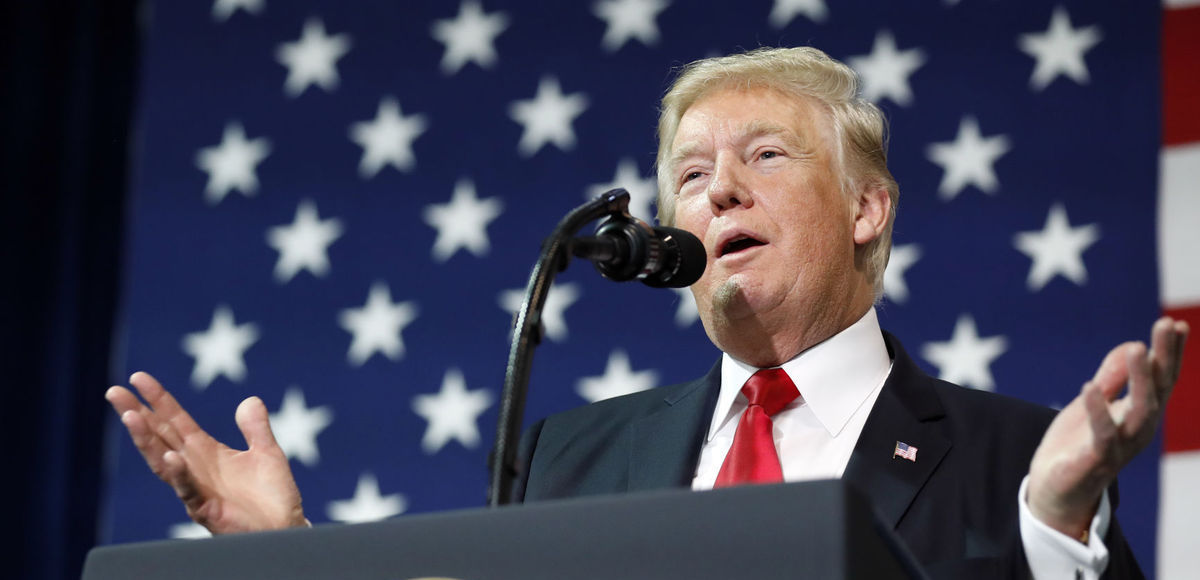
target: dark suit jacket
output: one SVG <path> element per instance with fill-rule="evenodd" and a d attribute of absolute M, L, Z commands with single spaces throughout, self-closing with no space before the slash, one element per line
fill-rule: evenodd
<path fill-rule="evenodd" d="M 1017 492 L 1035 450 L 1054 413 L 1050 409 L 999 395 L 964 388 L 927 376 L 912 360 L 894 337 L 884 334 L 894 364 L 854 449 L 843 478 L 869 497 L 886 523 L 890 524 L 932 576 L 951 578 L 1021 578 L 1029 576 L 1018 531 Z M 719 364 L 699 380 L 611 399 L 555 415 L 535 424 L 524 435 L 520 453 L 522 469 L 516 487 L 517 499 L 525 501 L 690 486 L 719 389 Z M 1143 577 L 1114 519 L 1105 541 L 1111 554 L 1106 578 L 1139 578 Z M 897 440 L 919 448 L 916 462 L 892 458 Z M 1109 492 L 1115 508 L 1115 488 Z"/>

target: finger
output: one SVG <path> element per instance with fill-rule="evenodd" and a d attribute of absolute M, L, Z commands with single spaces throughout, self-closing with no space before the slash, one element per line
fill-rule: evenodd
<path fill-rule="evenodd" d="M 1156 416 L 1160 401 L 1152 375 L 1151 360 L 1147 355 L 1146 346 L 1138 344 L 1125 350 L 1129 377 L 1128 409 L 1119 425 L 1122 432 L 1129 437 L 1138 433 L 1147 419 L 1152 416 Z"/>
<path fill-rule="evenodd" d="M 129 433 L 134 444 L 152 471 L 161 478 L 165 479 L 162 458 L 165 453 L 170 450 L 164 443 L 148 426 L 143 415 L 135 410 L 128 410 L 121 414 L 120 419 Z"/>
<path fill-rule="evenodd" d="M 1101 386 L 1094 382 L 1089 382 L 1084 385 L 1081 393 L 1093 435 L 1093 445 L 1102 456 L 1106 455 L 1104 449 L 1115 433 L 1117 428 L 1114 418 L 1110 413 L 1108 401 Z"/>
<path fill-rule="evenodd" d="M 164 466 L 164 474 L 163 478 L 174 490 L 180 500 L 184 503 L 191 515 L 203 505 L 203 495 L 193 475 L 188 468 L 185 460 L 181 454 L 173 451 L 168 451 L 161 456 L 161 461 Z"/>
<path fill-rule="evenodd" d="M 1170 363 L 1168 367 L 1172 384 L 1178 379 L 1183 362 L 1184 350 L 1190 329 L 1187 321 L 1173 321 L 1171 326 L 1172 344 Z"/>
<path fill-rule="evenodd" d="M 112 386 L 106 391 L 104 396 L 119 416 L 123 415 L 127 411 L 137 411 L 144 406 L 131 391 L 121 386 Z"/>
<path fill-rule="evenodd" d="M 178 449 L 182 444 L 182 439 L 171 425 L 165 422 L 151 409 L 145 405 L 129 390 L 119 386 L 112 386 L 106 393 L 105 397 L 125 422 L 124 416 L 128 411 L 141 416 L 145 431 L 155 435 L 169 448 Z"/>
<path fill-rule="evenodd" d="M 119 386 L 112 386 L 106 393 L 105 397 L 119 414 L 120 419 L 130 434 L 131 438 L 153 472 L 161 476 L 162 468 L 161 457 L 164 452 L 171 449 L 181 449 L 182 440 L 171 425 L 160 420 L 153 411 L 141 403 L 131 391 Z"/>
<path fill-rule="evenodd" d="M 1152 374 L 1160 401 L 1164 401 L 1169 395 L 1175 383 L 1175 370 L 1177 366 L 1174 359 L 1177 351 L 1177 339 L 1174 329 L 1174 321 L 1168 317 L 1162 317 L 1156 321 L 1152 328 L 1151 342 L 1149 354 Z"/>
<path fill-rule="evenodd" d="M 253 396 L 242 401 L 237 408 L 235 415 L 236 422 L 250 449 L 257 449 L 267 451 L 280 450 L 270 426 L 268 412 L 264 403 L 259 397 Z"/>
<path fill-rule="evenodd" d="M 139 371 L 130 376 L 130 382 L 146 401 L 160 420 L 169 423 L 178 434 L 181 439 L 198 432 L 203 433 L 199 426 L 177 401 L 154 377 L 147 373 Z"/>
<path fill-rule="evenodd" d="M 1153 339 L 1157 342 L 1152 351 L 1154 355 L 1154 370 L 1161 387 L 1166 389 L 1166 396 L 1170 396 L 1170 390 L 1175 388 L 1175 383 L 1180 376 L 1180 370 L 1183 364 L 1183 347 L 1188 341 L 1188 323 L 1183 321 L 1177 321 L 1168 317 L 1162 317 L 1154 326 L 1154 334 Z"/>
<path fill-rule="evenodd" d="M 1140 344 L 1133 342 L 1128 342 L 1117 346 L 1108 352 L 1092 379 L 1089 383 L 1094 383 L 1107 401 L 1113 401 L 1125 387 L 1129 371 L 1128 367 L 1127 350 Z"/>
<path fill-rule="evenodd" d="M 163 386 L 150 374 L 140 371 L 134 373 L 129 380 L 131 384 L 148 404 L 140 406 L 138 410 L 148 426 L 162 441 L 167 449 L 182 450 L 185 443 L 186 433 L 200 430 L 195 423 Z"/>

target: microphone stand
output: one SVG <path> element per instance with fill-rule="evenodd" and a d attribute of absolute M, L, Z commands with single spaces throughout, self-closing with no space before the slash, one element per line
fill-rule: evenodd
<path fill-rule="evenodd" d="M 541 314 L 554 277 L 569 266 L 571 239 L 586 224 L 607 215 L 628 212 L 629 193 L 618 187 L 573 210 L 559 222 L 552 234 L 543 241 L 540 255 L 531 273 L 523 302 L 516 314 L 505 379 L 500 401 L 496 440 L 490 458 L 490 476 L 488 492 L 488 507 L 497 507 L 511 502 L 512 484 L 517 471 L 516 454 L 525 405 L 533 353 L 541 338 Z"/>

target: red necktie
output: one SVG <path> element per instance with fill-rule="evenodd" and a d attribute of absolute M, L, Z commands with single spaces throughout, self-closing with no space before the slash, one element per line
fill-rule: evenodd
<path fill-rule="evenodd" d="M 782 481 L 782 469 L 772 435 L 773 424 L 770 418 L 799 396 L 798 390 L 784 371 L 778 368 L 758 370 L 746 383 L 740 391 L 749 399 L 749 405 L 742 415 L 736 430 L 732 445 L 714 483 L 714 487 L 724 487 L 746 483 L 770 483 Z"/>

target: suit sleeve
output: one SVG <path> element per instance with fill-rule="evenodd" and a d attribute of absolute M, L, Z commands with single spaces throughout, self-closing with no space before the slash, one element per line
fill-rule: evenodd
<path fill-rule="evenodd" d="M 529 484 L 529 476 L 532 459 L 542 429 L 545 423 L 544 419 L 538 421 L 523 432 L 518 448 L 518 452 L 512 492 L 512 503 L 523 503 Z"/>

